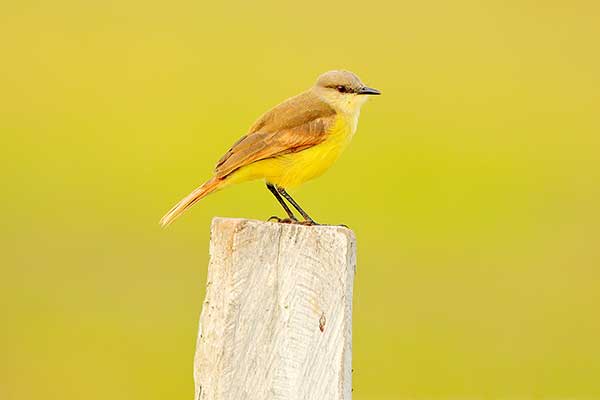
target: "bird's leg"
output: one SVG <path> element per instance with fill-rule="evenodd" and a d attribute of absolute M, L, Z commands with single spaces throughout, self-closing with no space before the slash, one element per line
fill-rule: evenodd
<path fill-rule="evenodd" d="M 285 189 L 277 186 L 276 189 L 279 193 L 300 213 L 305 220 L 303 223 L 307 225 L 320 225 L 314 221 L 298 204 L 285 190 Z"/>
<path fill-rule="evenodd" d="M 269 183 L 265 183 L 267 187 L 275 197 L 284 209 L 288 215 L 288 219 L 283 219 L 273 216 L 268 220 L 274 219 L 278 222 L 282 222 L 286 223 L 287 222 L 291 223 L 298 222 L 297 218 L 295 217 L 293 213 L 283 199 L 274 185 Z"/>

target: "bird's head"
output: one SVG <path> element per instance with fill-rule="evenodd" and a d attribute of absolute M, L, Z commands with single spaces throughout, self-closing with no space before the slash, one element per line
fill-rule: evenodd
<path fill-rule="evenodd" d="M 378 90 L 365 86 L 357 76 L 351 72 L 340 70 L 333 70 L 320 75 L 315 84 L 313 91 L 322 99 L 337 111 L 348 114 L 353 114 L 357 113 L 368 97 L 368 95 L 377 95 L 382 94 Z"/>

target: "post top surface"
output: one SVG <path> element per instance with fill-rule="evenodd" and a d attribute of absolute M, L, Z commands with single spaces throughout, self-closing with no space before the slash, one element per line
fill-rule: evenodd
<path fill-rule="evenodd" d="M 350 241 L 355 241 L 356 239 L 354 232 L 349 228 L 339 225 L 321 225 L 309 226 L 297 224 L 291 224 L 250 219 L 240 218 L 219 217 L 215 217 L 212 219 L 211 230 L 223 225 L 251 227 L 261 227 L 270 226 L 274 229 L 282 229 L 285 231 L 296 232 L 300 230 L 311 230 L 317 233 L 334 232 L 342 234 Z"/>

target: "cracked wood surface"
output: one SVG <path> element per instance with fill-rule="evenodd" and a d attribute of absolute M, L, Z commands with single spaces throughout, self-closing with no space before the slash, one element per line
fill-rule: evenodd
<path fill-rule="evenodd" d="M 356 259 L 356 245 L 353 231 L 343 227 L 323 226 L 312 227 L 239 219 L 216 218 L 212 221 L 210 252 L 206 298 L 203 304 L 194 365 L 195 400 L 351 400 L 351 387 L 352 294 Z"/>

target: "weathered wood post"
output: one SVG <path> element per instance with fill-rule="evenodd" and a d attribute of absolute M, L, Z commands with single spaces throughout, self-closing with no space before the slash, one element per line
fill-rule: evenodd
<path fill-rule="evenodd" d="M 212 225 L 206 298 L 203 304 L 194 365 L 195 400 L 350 400 L 352 389 L 351 345 L 352 331 L 352 299 L 356 254 L 356 244 L 353 232 L 347 228 L 330 226 L 303 226 L 239 219 L 214 218 Z"/>

